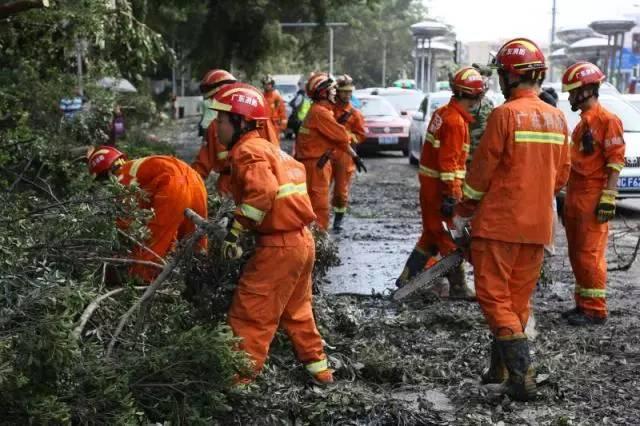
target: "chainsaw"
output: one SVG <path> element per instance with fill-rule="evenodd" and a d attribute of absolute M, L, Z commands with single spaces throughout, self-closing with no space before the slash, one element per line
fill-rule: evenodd
<path fill-rule="evenodd" d="M 457 249 L 445 256 L 432 266 L 426 270 L 418 274 L 405 285 L 394 292 L 393 297 L 394 301 L 401 301 L 418 290 L 426 290 L 430 288 L 435 284 L 437 280 L 445 275 L 463 262 L 465 258 L 465 252 L 469 251 L 469 247 L 471 240 L 470 229 L 466 226 L 462 232 L 449 228 L 446 222 L 443 221 L 442 224 L 445 231 L 456 244 Z"/>

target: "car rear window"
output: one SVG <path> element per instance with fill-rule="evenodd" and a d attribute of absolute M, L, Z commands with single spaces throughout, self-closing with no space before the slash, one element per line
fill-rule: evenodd
<path fill-rule="evenodd" d="M 360 100 L 362 104 L 361 109 L 362 114 L 366 117 L 379 116 L 399 116 L 399 114 L 394 108 L 386 99 L 380 98 L 365 98 Z"/>
<path fill-rule="evenodd" d="M 417 110 L 424 96 L 421 92 L 407 92 L 405 93 L 390 93 L 386 94 L 382 93 L 380 95 L 389 101 L 398 112 L 408 111 L 413 110 Z"/>

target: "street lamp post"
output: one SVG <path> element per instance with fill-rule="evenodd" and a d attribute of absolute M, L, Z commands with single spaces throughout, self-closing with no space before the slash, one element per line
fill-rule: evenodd
<path fill-rule="evenodd" d="M 431 71 L 432 61 L 431 42 L 433 38 L 446 35 L 449 31 L 449 29 L 446 25 L 436 21 L 424 21 L 422 22 L 411 25 L 410 28 L 416 42 L 416 64 L 418 63 L 418 54 L 421 53 L 420 60 L 420 65 L 421 69 L 420 76 L 420 88 L 425 92 L 429 92 L 431 87 Z M 425 83 L 425 39 L 428 44 L 428 66 L 426 84 Z M 418 67 L 416 66 L 416 81 L 418 74 Z"/>
<path fill-rule="evenodd" d="M 325 26 L 329 29 L 329 71 L 330 75 L 333 75 L 334 67 L 334 27 L 345 27 L 350 25 L 344 22 L 332 22 L 323 24 Z M 300 23 L 280 23 L 281 28 L 303 28 L 316 27 L 322 24 L 315 22 L 302 22 Z"/>

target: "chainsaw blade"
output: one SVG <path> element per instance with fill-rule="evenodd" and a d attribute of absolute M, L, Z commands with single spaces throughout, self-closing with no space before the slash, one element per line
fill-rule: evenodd
<path fill-rule="evenodd" d="M 460 250 L 457 250 L 446 256 L 436 263 L 433 266 L 417 275 L 404 286 L 396 290 L 393 295 L 393 299 L 396 301 L 401 301 L 419 289 L 426 289 L 430 288 L 430 285 L 439 278 L 446 275 L 450 271 L 462 263 L 464 256 Z"/>

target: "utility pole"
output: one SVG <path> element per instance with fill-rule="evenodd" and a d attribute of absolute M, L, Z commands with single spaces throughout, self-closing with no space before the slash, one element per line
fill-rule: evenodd
<path fill-rule="evenodd" d="M 381 87 L 386 87 L 386 64 L 387 44 L 387 40 L 386 35 L 383 35 L 383 46 L 382 67 L 382 74 Z"/>
<path fill-rule="evenodd" d="M 551 28 L 550 47 L 550 53 L 552 53 L 552 46 L 555 40 L 556 24 L 556 15 L 557 11 L 556 4 L 556 0 L 552 0 L 552 24 Z M 550 60 L 549 75 L 549 80 L 553 82 L 553 64 Z"/>
<path fill-rule="evenodd" d="M 328 27 L 329 31 L 329 72 L 332 76 L 334 69 L 334 27 L 345 27 L 350 25 L 344 22 L 332 22 L 330 23 L 325 23 L 324 26 Z M 316 27 L 322 24 L 315 22 L 303 22 L 301 23 L 280 23 L 281 28 L 301 28 Z"/>

